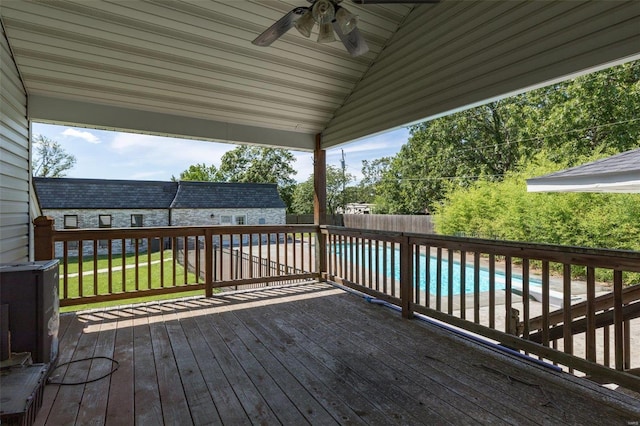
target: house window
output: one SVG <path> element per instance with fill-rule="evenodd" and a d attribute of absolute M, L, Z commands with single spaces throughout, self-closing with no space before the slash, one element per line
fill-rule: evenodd
<path fill-rule="evenodd" d="M 141 214 L 132 214 L 131 217 L 131 227 L 143 227 L 143 215 Z M 142 247 L 144 243 L 144 239 L 137 239 L 138 247 Z M 136 239 L 131 239 L 130 242 L 131 246 L 135 246 L 136 242 Z"/>
<path fill-rule="evenodd" d="M 235 221 L 236 225 L 245 225 L 246 223 L 246 216 L 235 216 Z"/>
<path fill-rule="evenodd" d="M 99 228 L 111 228 L 112 224 L 112 216 L 110 215 L 99 215 Z M 99 240 L 98 243 L 99 248 L 107 248 L 109 243 L 109 240 Z"/>
<path fill-rule="evenodd" d="M 112 216 L 110 215 L 99 215 L 99 228 L 111 228 L 112 224 Z"/>
<path fill-rule="evenodd" d="M 142 227 L 143 225 L 143 215 L 141 214 L 132 214 L 131 217 L 131 227 Z"/>
<path fill-rule="evenodd" d="M 64 229 L 77 229 L 78 227 L 78 216 L 76 215 L 64 215 Z M 78 248 L 78 242 L 76 241 L 68 241 L 67 246 L 69 250 L 77 250 Z"/>
<path fill-rule="evenodd" d="M 232 216 L 226 215 L 222 215 L 220 220 L 220 224 L 223 225 L 230 225 L 232 222 Z"/>
<path fill-rule="evenodd" d="M 74 229 L 78 228 L 78 216 L 76 215 L 64 215 L 64 228 L 67 229 Z"/>
<path fill-rule="evenodd" d="M 259 218 L 258 223 L 258 224 L 262 225 L 266 224 L 266 219 L 264 218 Z"/>

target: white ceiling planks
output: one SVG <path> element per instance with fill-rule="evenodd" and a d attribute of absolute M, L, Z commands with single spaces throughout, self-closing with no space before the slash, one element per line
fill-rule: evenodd
<path fill-rule="evenodd" d="M 250 44 L 257 35 L 294 7 L 310 5 L 306 0 L 275 1 L 197 0 L 37 1 L 1 0 L 0 17 L 29 96 L 30 118 L 35 120 L 211 140 L 274 145 L 309 150 L 314 148 L 315 134 L 321 133 L 326 148 L 452 111 L 640 55 L 640 1 L 583 2 L 458 1 L 444 0 L 437 4 L 356 5 L 346 0 L 342 4 L 360 17 L 359 27 L 370 47 L 369 53 L 352 59 L 340 43 L 317 44 L 317 26 L 309 40 L 293 29 L 267 48 Z"/>

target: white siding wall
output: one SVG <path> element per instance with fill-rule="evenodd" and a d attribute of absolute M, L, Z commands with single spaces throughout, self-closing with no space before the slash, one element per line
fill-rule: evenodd
<path fill-rule="evenodd" d="M 29 127 L 27 117 L 27 97 L 16 67 L 11 55 L 4 31 L 0 37 L 0 194 L 0 263 L 29 261 L 30 217 L 30 178 L 29 155 Z"/>

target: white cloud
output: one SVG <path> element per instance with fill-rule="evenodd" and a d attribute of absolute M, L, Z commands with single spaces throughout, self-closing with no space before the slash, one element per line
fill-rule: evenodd
<path fill-rule="evenodd" d="M 88 131 L 81 131 L 71 128 L 66 128 L 62 133 L 62 135 L 84 139 L 86 141 L 90 143 L 97 144 L 101 143 L 100 139 L 92 133 Z"/>
<path fill-rule="evenodd" d="M 111 149 L 119 155 L 129 155 L 131 160 L 144 163 L 167 164 L 185 164 L 189 165 L 199 163 L 213 164 L 219 166 L 222 155 L 235 148 L 236 145 L 202 141 L 180 139 L 140 134 L 116 133 L 110 144 Z M 175 172 L 180 173 L 184 168 Z"/>
<path fill-rule="evenodd" d="M 142 172 L 132 174 L 130 178 L 133 180 L 147 180 L 151 179 L 162 180 L 166 180 L 166 175 L 167 175 L 166 171 L 162 170 L 161 170 L 156 171 Z"/>

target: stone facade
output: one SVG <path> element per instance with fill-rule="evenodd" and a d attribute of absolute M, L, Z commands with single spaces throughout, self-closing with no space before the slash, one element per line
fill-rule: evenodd
<path fill-rule="evenodd" d="M 270 208 L 260 209 L 248 208 L 246 209 L 114 209 L 95 210 L 85 209 L 57 209 L 43 210 L 43 214 L 54 218 L 54 226 L 56 230 L 65 229 L 65 216 L 77 216 L 77 229 L 100 228 L 100 216 L 111 216 L 111 228 L 127 228 L 134 227 L 132 215 L 142 215 L 142 227 L 181 226 L 234 225 L 240 224 L 249 225 L 260 225 L 264 224 L 277 225 L 286 224 L 285 208 Z M 94 252 L 93 241 L 84 241 L 82 245 L 84 255 L 92 255 Z M 126 239 L 125 244 L 125 251 L 132 254 L 135 250 L 135 239 Z M 121 253 L 123 243 L 119 240 L 113 240 L 112 245 L 112 253 Z M 98 241 L 98 255 L 108 253 L 107 241 Z M 78 256 L 77 243 L 70 242 L 68 256 Z M 143 239 L 138 241 L 138 252 L 147 252 L 147 240 Z M 56 243 L 55 252 L 56 257 L 61 257 L 63 253 L 63 242 Z"/>
<path fill-rule="evenodd" d="M 77 216 L 77 229 L 100 228 L 100 216 L 111 216 L 111 228 L 132 228 L 132 215 L 142 215 L 142 227 L 150 227 L 167 226 L 169 222 L 169 211 L 162 209 L 102 209 L 98 210 L 82 209 L 44 209 L 42 214 L 54 218 L 54 228 L 58 230 L 65 229 L 65 216 Z M 94 250 L 92 241 L 85 241 L 82 246 L 84 255 L 92 255 Z M 127 253 L 135 252 L 135 240 L 129 238 L 125 243 L 125 249 Z M 107 242 L 99 241 L 98 246 L 98 255 L 107 254 L 108 250 Z M 117 254 L 122 252 L 122 242 L 116 239 L 112 244 L 112 251 Z M 69 256 L 78 256 L 77 243 L 69 242 Z M 139 240 L 137 249 L 141 252 L 147 252 L 147 240 Z M 63 253 L 63 242 L 56 243 L 55 252 L 56 257 L 61 257 Z"/>
<path fill-rule="evenodd" d="M 253 208 L 241 209 L 179 209 L 175 208 L 171 210 L 171 225 L 176 226 L 193 226 L 216 225 L 234 225 L 239 224 L 238 219 L 244 217 L 244 224 L 249 225 L 255 225 L 268 224 L 275 225 L 286 224 L 286 212 L 284 208 L 271 208 L 257 209 Z"/>

